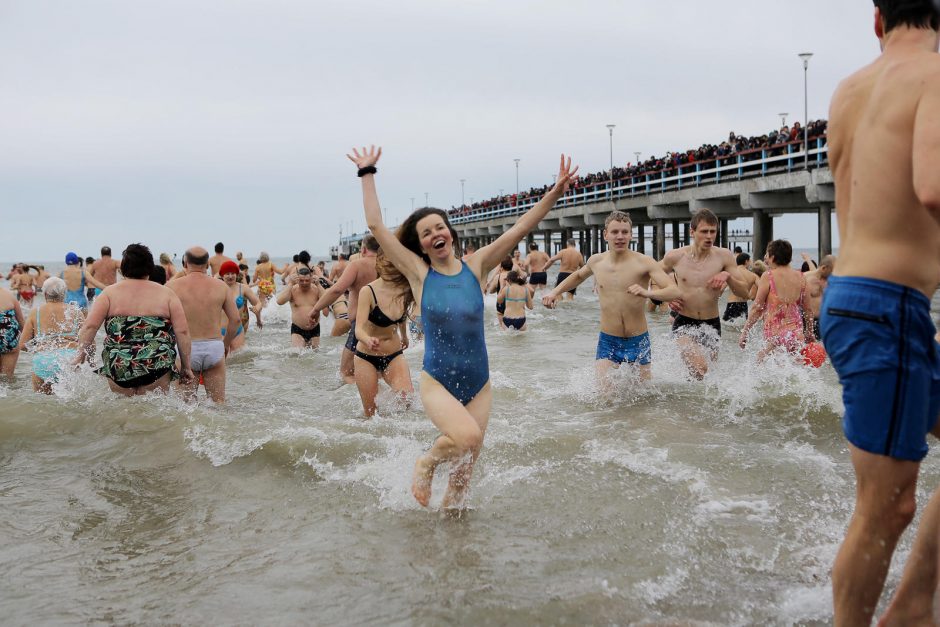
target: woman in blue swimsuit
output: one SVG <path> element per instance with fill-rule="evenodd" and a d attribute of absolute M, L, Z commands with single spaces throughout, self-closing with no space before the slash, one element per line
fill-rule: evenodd
<path fill-rule="evenodd" d="M 20 334 L 25 322 L 19 302 L 11 292 L 4 288 L 0 288 L 0 379 L 6 379 L 12 381 L 16 365 L 20 354 L 19 345 Z"/>
<path fill-rule="evenodd" d="M 441 462 L 453 462 L 448 485 L 442 504 L 445 509 L 462 509 L 474 463 L 480 452 L 490 413 L 492 398 L 484 333 L 482 280 L 539 223 L 568 188 L 577 168 L 571 169 L 571 160 L 563 155 L 555 186 L 496 241 L 480 249 L 464 263 L 456 255 L 460 241 L 443 210 L 424 207 L 412 213 L 394 235 L 384 224 L 375 185 L 376 164 L 382 154 L 374 146 L 347 156 L 359 167 L 366 221 L 371 232 L 378 240 L 385 255 L 402 275 L 400 281 L 407 282 L 420 309 L 425 335 L 424 369 L 420 378 L 420 394 L 427 414 L 441 433 L 429 451 L 417 459 L 411 493 L 421 505 L 427 506 L 431 496 L 431 484 L 435 470 Z"/>

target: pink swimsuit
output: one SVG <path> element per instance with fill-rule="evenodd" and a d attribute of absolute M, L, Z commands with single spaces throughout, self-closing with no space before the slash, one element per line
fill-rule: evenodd
<path fill-rule="evenodd" d="M 799 304 L 803 302 L 805 288 L 805 279 L 801 278 L 801 286 L 800 295 L 797 301 L 790 303 L 781 300 L 777 293 L 772 271 L 768 270 L 770 289 L 767 299 L 766 308 L 764 315 L 764 336 L 768 346 L 782 347 L 791 352 L 799 351 L 805 344 L 802 312 Z"/>

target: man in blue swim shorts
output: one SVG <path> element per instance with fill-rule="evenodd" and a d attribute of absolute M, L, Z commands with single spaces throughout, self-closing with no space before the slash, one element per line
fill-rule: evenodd
<path fill-rule="evenodd" d="M 632 220 L 626 212 L 614 211 L 605 220 L 604 237 L 609 246 L 606 252 L 592 255 L 586 264 L 566 278 L 541 300 L 546 307 L 553 308 L 560 295 L 575 287 L 591 276 L 595 277 L 601 312 L 601 329 L 595 357 L 599 382 L 605 384 L 609 370 L 625 363 L 638 367 L 641 377 L 648 379 L 650 375 L 651 347 L 645 312 L 646 298 L 669 301 L 679 297 L 681 291 L 652 258 L 630 250 L 629 245 L 632 235 Z M 640 287 L 649 284 L 651 280 L 657 285 L 668 286 L 661 289 L 651 290 Z"/>
<path fill-rule="evenodd" d="M 856 477 L 855 509 L 832 570 L 835 625 L 868 625 L 873 621 L 896 544 L 916 513 L 915 489 L 921 461 L 927 452 L 926 434 L 936 433 L 940 404 L 940 357 L 929 305 L 940 278 L 940 138 L 937 112 L 940 108 L 940 6 L 932 0 L 875 0 L 875 29 L 884 53 L 876 60 L 842 82 L 833 97 L 828 137 L 830 166 L 834 177 L 841 251 L 821 304 L 820 326 L 822 339 L 843 387 L 843 427 Z M 938 582 L 938 534 L 940 530 L 940 499 L 936 491 L 925 509 L 902 580 L 880 624 L 897 625 L 933 624 L 932 613 Z"/>

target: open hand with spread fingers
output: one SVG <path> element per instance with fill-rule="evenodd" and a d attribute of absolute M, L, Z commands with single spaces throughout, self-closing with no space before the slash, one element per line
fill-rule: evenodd
<path fill-rule="evenodd" d="M 353 155 L 347 154 L 346 156 L 361 169 L 375 165 L 381 156 L 382 152 L 381 146 L 377 148 L 373 145 L 367 150 L 364 146 L 360 149 L 356 148 L 353 149 Z"/>
<path fill-rule="evenodd" d="M 572 170 L 571 162 L 571 158 L 562 154 L 560 161 L 559 172 L 553 190 L 562 195 L 566 193 L 574 179 L 579 167 L 575 166 Z"/>

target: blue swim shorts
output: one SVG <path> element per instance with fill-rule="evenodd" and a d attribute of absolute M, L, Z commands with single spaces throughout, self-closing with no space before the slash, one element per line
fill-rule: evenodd
<path fill-rule="evenodd" d="M 647 365 L 651 363 L 651 346 L 649 333 L 645 332 L 641 335 L 625 338 L 611 335 L 601 332 L 599 336 L 596 354 L 596 360 L 608 360 L 620 365 L 625 361 L 632 364 L 637 362 L 641 365 Z"/>
<path fill-rule="evenodd" d="M 821 305 L 820 326 L 823 343 L 842 384 L 845 409 L 843 429 L 847 439 L 855 446 L 870 453 L 918 462 L 924 458 L 928 450 L 926 436 L 936 424 L 940 407 L 940 351 L 934 338 L 935 328 L 930 315 L 930 301 L 923 293 L 905 286 L 870 278 L 831 276 Z"/>

